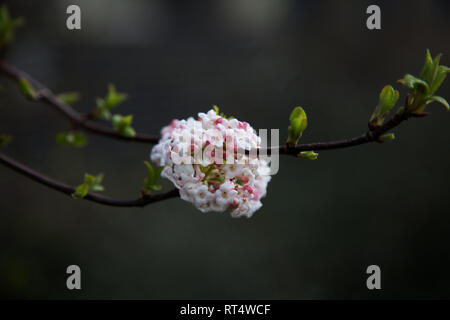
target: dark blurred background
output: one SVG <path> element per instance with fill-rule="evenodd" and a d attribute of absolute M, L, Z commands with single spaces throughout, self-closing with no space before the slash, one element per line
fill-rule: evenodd
<path fill-rule="evenodd" d="M 270 182 L 263 207 L 250 219 L 231 219 L 228 213 L 203 214 L 188 203 L 176 198 L 140 209 L 111 208 L 84 201 L 74 201 L 0 166 L 0 296 L 6 298 L 140 298 L 151 299 L 224 298 L 269 299 L 368 298 L 450 298 L 450 267 L 449 132 L 450 114 L 438 105 L 430 105 L 431 116 L 409 121 L 396 130 L 397 141 L 383 145 L 371 144 L 349 149 L 321 152 L 318 162 L 282 157 L 278 174 Z M 82 0 L 47 1 L 4 0 L 14 16 L 25 16 L 27 23 L 18 33 L 7 60 L 25 70 L 56 92 L 81 91 L 83 100 L 74 106 L 81 111 L 91 110 L 111 82 L 131 97 L 117 112 L 135 114 L 134 127 L 142 133 L 156 133 L 174 118 L 185 118 L 218 104 L 225 113 L 250 122 L 256 128 L 281 128 L 281 139 L 285 140 L 290 110 L 299 104 L 306 109 L 310 124 L 301 141 L 308 142 L 339 139 L 362 134 L 384 84 L 392 84 L 406 73 L 419 74 L 427 47 L 435 54 L 443 52 L 442 64 L 450 66 L 450 1 L 352 1 L 236 0 L 193 2 L 128 0 Z M 89 145 L 83 149 L 66 148 L 55 145 L 54 134 L 68 129 L 68 123 L 46 105 L 25 101 L 14 84 L 2 78 L 0 133 L 14 134 L 14 142 L 3 152 L 46 174 L 73 185 L 81 183 L 83 174 L 105 172 L 106 194 L 118 198 L 135 198 L 146 173 L 142 161 L 148 159 L 150 145 L 126 143 L 89 135 Z M 82 269 L 82 291 L 66 290 L 66 266 L 77 263 Z M 82 31 L 68 31 L 65 24 L 67 5 L 78 4 L 82 12 Z M 370 31 L 366 28 L 366 7 L 378 3 L 382 12 L 382 30 Z M 373 263 L 381 267 L 382 290 L 369 291 L 366 287 L 366 268 Z M 450 85 L 447 80 L 438 93 L 450 99 Z M 171 184 L 164 181 L 166 191 Z"/>

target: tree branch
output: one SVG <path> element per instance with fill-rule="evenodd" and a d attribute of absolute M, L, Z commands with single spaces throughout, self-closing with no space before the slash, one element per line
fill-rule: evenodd
<path fill-rule="evenodd" d="M 353 138 L 335 141 L 300 144 L 294 146 L 284 145 L 282 146 L 270 148 L 266 151 L 270 154 L 273 149 L 278 149 L 280 154 L 297 156 L 299 152 L 312 150 L 316 151 L 321 150 L 327 150 L 345 148 L 359 145 L 371 142 L 380 142 L 379 137 L 396 127 L 405 121 L 412 117 L 422 117 L 427 114 L 415 115 L 406 111 L 400 114 L 397 114 L 384 124 L 382 126 L 374 128 L 359 136 Z"/>
<path fill-rule="evenodd" d="M 90 115 L 89 113 L 85 115 L 76 111 L 56 97 L 50 90 L 23 71 L 8 64 L 0 61 L 0 71 L 13 80 L 18 81 L 23 77 L 37 88 L 38 95 L 38 99 L 50 105 L 60 112 L 76 126 L 93 133 L 122 140 L 146 143 L 158 143 L 159 136 L 155 136 L 138 134 L 134 137 L 126 137 L 111 129 L 100 126 L 93 121 L 89 121 Z M 271 154 L 273 150 L 277 149 L 280 154 L 297 156 L 300 152 L 312 150 L 316 151 L 321 150 L 327 150 L 351 147 L 371 142 L 379 141 L 379 137 L 409 118 L 413 116 L 411 113 L 405 112 L 400 115 L 396 115 L 383 125 L 379 127 L 372 129 L 361 135 L 356 137 L 342 140 L 301 144 L 295 146 L 283 145 L 265 149 L 267 154 Z M 261 149 L 257 151 L 260 153 Z"/>
<path fill-rule="evenodd" d="M 78 112 L 63 102 L 46 87 L 37 81 L 28 74 L 23 71 L 8 64 L 4 61 L 0 61 L 0 73 L 2 73 L 13 80 L 18 81 L 23 78 L 32 84 L 37 93 L 37 99 L 46 103 L 53 107 L 70 121 L 74 126 L 96 134 L 105 136 L 121 140 L 155 144 L 159 142 L 159 135 L 153 135 L 137 134 L 133 137 L 124 136 L 112 129 L 103 127 L 92 121 L 89 121 L 89 117 Z"/>
<path fill-rule="evenodd" d="M 76 188 L 55 180 L 44 175 L 16 161 L 1 153 L 0 154 L 0 163 L 22 175 L 23 175 L 31 179 L 52 189 L 70 196 L 74 192 Z M 179 196 L 178 188 L 173 190 L 163 193 L 150 196 L 144 196 L 138 199 L 126 200 L 118 200 L 92 193 L 89 192 L 84 199 L 104 205 L 118 207 L 143 207 L 149 204 Z"/>

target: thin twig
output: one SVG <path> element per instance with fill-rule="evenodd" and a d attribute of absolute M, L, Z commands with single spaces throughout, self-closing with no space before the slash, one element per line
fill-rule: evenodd
<path fill-rule="evenodd" d="M 342 140 L 301 144 L 294 146 L 285 145 L 273 147 L 266 149 L 267 154 L 271 154 L 273 150 L 278 150 L 279 154 L 298 156 L 299 152 L 312 150 L 314 151 L 346 148 L 372 142 L 381 142 L 380 139 L 381 136 L 397 126 L 404 121 L 412 117 L 421 117 L 426 114 L 419 115 L 415 115 L 408 112 L 404 112 L 394 116 L 382 126 L 371 129 L 359 136 L 352 138 Z"/>
<path fill-rule="evenodd" d="M 72 123 L 74 127 L 80 128 L 93 133 L 121 140 L 155 144 L 158 143 L 159 136 L 155 135 L 136 134 L 136 136 L 132 137 L 124 136 L 112 129 L 103 127 L 94 122 L 89 120 L 89 118 L 73 109 L 68 105 L 64 103 L 49 89 L 30 76 L 30 75 L 21 70 L 2 61 L 0 61 L 0 73 L 2 73 L 13 80 L 18 81 L 23 78 L 30 82 L 33 86 L 37 93 L 37 99 L 46 103 L 53 107 L 68 119 Z"/>
<path fill-rule="evenodd" d="M 70 196 L 74 192 L 76 188 L 55 180 L 40 173 L 16 161 L 1 153 L 0 154 L 0 163 L 13 170 L 37 182 L 57 191 Z M 163 193 L 150 196 L 144 196 L 140 198 L 129 200 L 117 200 L 97 194 L 89 192 L 84 199 L 104 205 L 118 207 L 143 207 L 149 204 L 179 196 L 178 188 L 173 190 Z"/>

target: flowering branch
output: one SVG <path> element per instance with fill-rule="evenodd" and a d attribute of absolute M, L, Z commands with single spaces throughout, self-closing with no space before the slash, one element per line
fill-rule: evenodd
<path fill-rule="evenodd" d="M 133 117 L 110 113 L 113 109 L 126 99 L 126 94 L 117 92 L 112 84 L 106 97 L 97 99 L 97 109 L 85 114 L 79 113 L 69 105 L 77 100 L 77 94 L 70 93 L 57 96 L 25 72 L 8 64 L 4 60 L 6 49 L 13 37 L 14 29 L 22 23 L 12 19 L 4 6 L 0 10 L 0 73 L 17 82 L 24 96 L 33 101 L 41 101 L 53 107 L 70 121 L 73 129 L 79 129 L 112 138 L 128 141 L 156 144 L 151 153 L 151 160 L 159 166 L 154 169 L 149 162 L 145 162 L 147 174 L 140 198 L 132 200 L 117 200 L 99 195 L 94 192 L 104 191 L 101 183 L 103 174 L 96 176 L 85 174 L 84 183 L 76 187 L 66 185 L 33 170 L 0 153 L 0 163 L 29 178 L 50 188 L 78 199 L 84 199 L 105 205 L 123 207 L 142 207 L 151 203 L 175 197 L 191 202 L 202 212 L 232 210 L 231 214 L 236 217 L 243 216 L 251 217 L 262 205 L 261 200 L 266 194 L 267 186 L 271 178 L 269 164 L 263 156 L 254 158 L 254 154 L 277 153 L 312 160 L 316 160 L 319 154 L 314 151 L 346 148 L 372 142 L 386 142 L 396 138 L 390 131 L 411 117 L 423 117 L 429 114 L 424 111 L 428 104 L 435 102 L 442 104 L 448 111 L 450 107 L 446 99 L 435 95 L 450 69 L 439 64 L 441 54 L 433 58 L 428 50 L 420 78 L 407 74 L 399 82 L 407 91 L 405 103 L 390 116 L 399 98 L 399 92 L 389 85 L 382 89 L 378 102 L 369 120 L 369 131 L 359 136 L 343 140 L 302 144 L 298 143 L 308 124 L 306 113 L 301 107 L 296 107 L 289 116 L 288 138 L 286 144 L 277 147 L 261 148 L 261 140 L 249 123 L 225 117 L 216 106 L 207 113 L 199 113 L 197 119 L 175 120 L 161 130 L 161 136 L 138 135 L 131 126 Z M 57 142 L 81 147 L 87 141 L 81 132 L 71 132 L 57 135 Z M 168 192 L 155 195 L 149 194 L 162 188 L 157 182 L 160 175 L 170 180 L 178 188 Z M 97 125 L 95 118 L 111 121 L 114 130 Z M 12 139 L 6 135 L 0 135 L 0 146 L 6 145 Z M 179 154 L 183 149 L 191 151 L 186 158 L 179 158 Z M 245 150 L 244 155 L 238 150 Z"/>
<path fill-rule="evenodd" d="M 74 195 L 76 188 L 55 180 L 40 173 L 12 159 L 1 153 L 0 154 L 0 163 L 13 170 L 31 179 L 52 189 L 67 195 Z M 103 196 L 95 193 L 89 192 L 84 196 L 84 199 L 97 203 L 109 206 L 122 207 L 143 207 L 152 203 L 172 198 L 180 196 L 177 189 L 174 189 L 165 193 L 153 195 L 144 195 L 140 198 L 129 200 L 118 200 Z"/>

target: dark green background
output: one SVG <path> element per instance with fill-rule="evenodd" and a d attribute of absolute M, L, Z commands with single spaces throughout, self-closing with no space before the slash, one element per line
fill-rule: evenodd
<path fill-rule="evenodd" d="M 157 203 L 142 209 L 111 208 L 84 201 L 74 201 L 0 166 L 0 296 L 7 298 L 262 298 L 285 299 L 349 298 L 450 298 L 449 131 L 450 116 L 438 104 L 430 106 L 432 116 L 408 121 L 395 131 L 398 139 L 391 144 L 371 144 L 349 149 L 321 152 L 317 162 L 282 156 L 279 173 L 270 182 L 263 207 L 250 219 L 231 219 L 228 214 L 203 214 L 179 198 Z M 23 15 L 28 23 L 18 34 L 8 59 L 57 92 L 76 90 L 82 92 L 83 100 L 74 107 L 84 112 L 93 109 L 96 97 L 103 96 L 110 81 L 131 97 L 117 112 L 135 114 L 135 127 L 139 132 L 155 133 L 174 118 L 185 118 L 218 104 L 223 111 L 260 128 L 279 128 L 284 141 L 289 113 L 298 104 L 308 112 L 309 125 L 302 142 L 324 141 L 354 136 L 364 132 L 382 86 L 393 83 L 407 72 L 419 74 L 427 47 L 435 54 L 444 53 L 442 63 L 450 66 L 450 6 L 448 1 L 316 1 L 244 0 L 199 2 L 83 0 L 55 1 L 6 1 L 14 15 Z M 0 133 L 14 134 L 14 143 L 3 152 L 72 186 L 80 183 L 84 172 L 105 172 L 106 194 L 118 198 L 135 198 L 146 173 L 142 161 L 148 159 L 151 146 L 121 142 L 91 135 L 86 149 L 59 148 L 54 142 L 55 134 L 68 128 L 68 123 L 45 104 L 26 102 L 13 84 L 2 78 Z M 82 31 L 68 31 L 65 26 L 66 6 L 79 3 L 82 11 Z M 82 268 L 82 290 L 76 292 L 65 289 L 66 267 L 74 263 Z M 382 267 L 382 291 L 366 290 L 366 268 L 373 263 Z M 371 4 L 381 5 L 382 31 L 369 31 L 366 27 L 366 7 Z M 450 84 L 446 82 L 438 93 L 450 99 Z M 166 191 L 171 184 L 164 181 Z"/>

